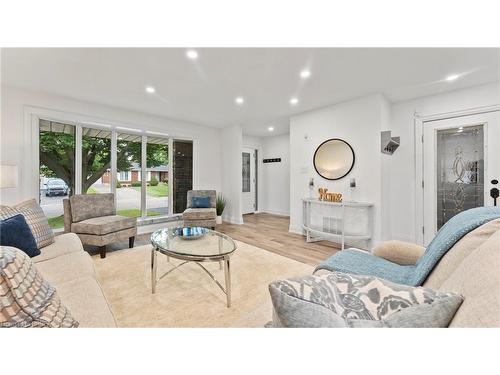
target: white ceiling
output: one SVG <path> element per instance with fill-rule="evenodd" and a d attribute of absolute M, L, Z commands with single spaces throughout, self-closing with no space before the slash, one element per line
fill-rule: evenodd
<path fill-rule="evenodd" d="M 9 85 L 53 93 L 77 99 L 175 118 L 216 127 L 242 124 L 245 134 L 261 136 L 269 135 L 267 128 L 272 125 L 276 129 L 272 134 L 288 133 L 288 117 L 294 114 L 376 92 L 383 93 L 390 101 L 398 101 L 500 80 L 500 49 L 466 48 L 275 48 L 197 48 L 199 58 L 194 61 L 186 58 L 186 49 L 172 48 L 36 48 L 21 49 L 2 49 L 2 81 Z M 298 75 L 304 67 L 310 69 L 312 76 L 305 81 Z M 461 76 L 453 82 L 445 82 L 445 77 L 453 73 Z M 243 96 L 246 102 L 240 107 L 233 102 L 237 96 Z M 152 95 L 144 92 L 147 85 L 156 87 L 156 93 Z M 291 107 L 289 100 L 296 95 L 300 104 Z"/>

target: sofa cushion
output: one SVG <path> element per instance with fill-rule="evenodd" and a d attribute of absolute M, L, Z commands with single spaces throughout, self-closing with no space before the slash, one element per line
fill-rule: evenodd
<path fill-rule="evenodd" d="M 183 219 L 186 220 L 200 220 L 215 219 L 216 217 L 216 209 L 214 208 L 187 208 L 183 213 Z"/>
<path fill-rule="evenodd" d="M 39 249 L 49 245 L 54 242 L 54 234 L 49 225 L 48 220 L 43 211 L 34 198 L 11 207 L 7 206 L 0 206 L 0 218 L 4 219 L 21 213 L 25 218 L 28 225 L 34 237 Z"/>
<path fill-rule="evenodd" d="M 208 207 L 215 208 L 216 206 L 216 191 L 214 190 L 189 190 L 187 193 L 187 208 L 193 208 L 192 205 L 193 201 L 193 197 L 209 197 L 210 202 L 210 206 Z"/>
<path fill-rule="evenodd" d="M 484 224 L 469 233 L 456 243 L 453 247 L 440 261 L 436 266 L 423 285 L 425 287 L 439 290 L 443 284 L 455 271 L 464 260 L 476 249 L 489 239 L 495 232 L 500 231 L 500 219 L 497 219 Z"/>
<path fill-rule="evenodd" d="M 26 254 L 12 247 L 0 247 L 0 327 L 75 327 L 79 324 L 72 316 L 68 309 L 62 304 L 54 287 L 45 280 Z"/>
<path fill-rule="evenodd" d="M 114 200 L 114 193 L 106 193 L 104 194 L 99 194 L 75 195 L 70 197 L 71 213 L 73 222 L 79 222 L 88 219 L 97 217 L 115 215 L 116 211 Z"/>
<path fill-rule="evenodd" d="M 500 328 L 500 230 L 493 234 L 490 238 L 474 250 L 470 248 L 470 253 L 444 282 L 439 289 L 459 293 L 465 297 L 464 302 L 451 322 L 450 327 L 491 327 Z"/>
<path fill-rule="evenodd" d="M 58 293 L 62 301 L 71 311 L 73 315 L 79 322 L 81 327 L 98 327 L 102 328 L 109 327 L 115 327 L 116 323 L 111 309 L 106 299 L 98 282 L 92 277 L 81 277 L 57 285 Z"/>
<path fill-rule="evenodd" d="M 77 235 L 73 233 L 65 233 L 55 236 L 54 243 L 43 248 L 39 250 L 41 254 L 31 259 L 36 263 L 55 258 L 66 254 L 78 252 L 83 252 L 84 250 L 81 242 Z"/>
<path fill-rule="evenodd" d="M 0 246 L 11 246 L 20 249 L 30 257 L 36 256 L 40 254 L 40 250 L 38 248 L 32 233 L 23 215 L 19 214 L 0 221 Z"/>
<path fill-rule="evenodd" d="M 71 227 L 72 232 L 77 233 L 98 235 L 98 236 L 107 234 L 119 231 L 126 229 L 135 227 L 137 222 L 137 218 L 133 218 L 115 215 L 105 216 L 92 218 L 88 219 L 72 224 Z"/>
<path fill-rule="evenodd" d="M 61 283 L 78 278 L 86 276 L 95 277 L 95 268 L 90 256 L 86 251 L 80 251 L 59 256 L 55 258 L 36 263 L 36 266 L 45 279 L 56 287 Z"/>
<path fill-rule="evenodd" d="M 464 299 L 458 294 L 438 292 L 430 289 L 397 284 L 371 276 L 360 276 L 334 272 L 321 276 L 309 276 L 279 281 L 271 283 L 269 288 L 275 313 L 275 326 L 290 327 L 318 327 L 318 321 L 311 317 L 319 315 L 323 327 L 355 327 L 361 325 L 365 327 L 375 326 L 394 327 L 446 327 Z M 327 309 L 309 306 L 306 304 L 314 304 Z"/>

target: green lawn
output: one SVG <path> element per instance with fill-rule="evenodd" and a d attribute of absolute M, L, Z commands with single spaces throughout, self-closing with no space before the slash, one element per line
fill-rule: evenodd
<path fill-rule="evenodd" d="M 48 219 L 50 227 L 53 229 L 56 229 L 64 227 L 64 218 L 62 214 L 61 216 L 50 218 Z M 127 210 L 119 210 L 117 211 L 117 215 L 119 215 L 129 217 L 140 217 L 141 213 L 140 209 L 129 209 Z M 157 216 L 161 214 L 154 212 L 149 212 L 148 211 L 147 216 Z"/>
<path fill-rule="evenodd" d="M 156 186 L 147 186 L 147 194 L 148 196 L 157 197 L 167 197 L 168 195 L 168 184 L 164 183 L 160 183 Z M 140 191 L 142 187 L 133 187 L 134 190 Z"/>
<path fill-rule="evenodd" d="M 93 189 L 95 188 L 90 187 L 87 189 L 87 193 L 85 194 L 97 194 L 97 190 Z"/>

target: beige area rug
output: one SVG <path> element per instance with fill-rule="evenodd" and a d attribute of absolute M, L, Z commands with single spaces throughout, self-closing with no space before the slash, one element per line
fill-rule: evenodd
<path fill-rule="evenodd" d="M 97 256 L 93 257 L 99 276 L 103 290 L 113 311 L 119 327 L 263 327 L 272 317 L 272 306 L 267 285 L 274 280 L 311 274 L 313 267 L 236 240 L 238 248 L 231 258 L 232 296 L 232 307 L 226 308 L 226 296 L 202 269 L 195 264 L 189 263 L 182 266 L 159 281 L 155 295 L 151 294 L 150 268 L 151 246 L 147 245 L 109 253 L 105 259 L 101 259 Z M 170 258 L 170 264 L 164 254 L 158 254 L 159 265 L 158 272 L 159 276 L 181 261 Z M 203 263 L 224 286 L 224 274 L 217 263 Z"/>

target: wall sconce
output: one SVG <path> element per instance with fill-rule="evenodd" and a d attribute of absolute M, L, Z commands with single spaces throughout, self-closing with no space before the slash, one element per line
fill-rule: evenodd
<path fill-rule="evenodd" d="M 400 137 L 391 137 L 391 131 L 382 131 L 381 134 L 381 152 L 385 154 L 392 155 L 395 151 L 400 145 Z"/>

